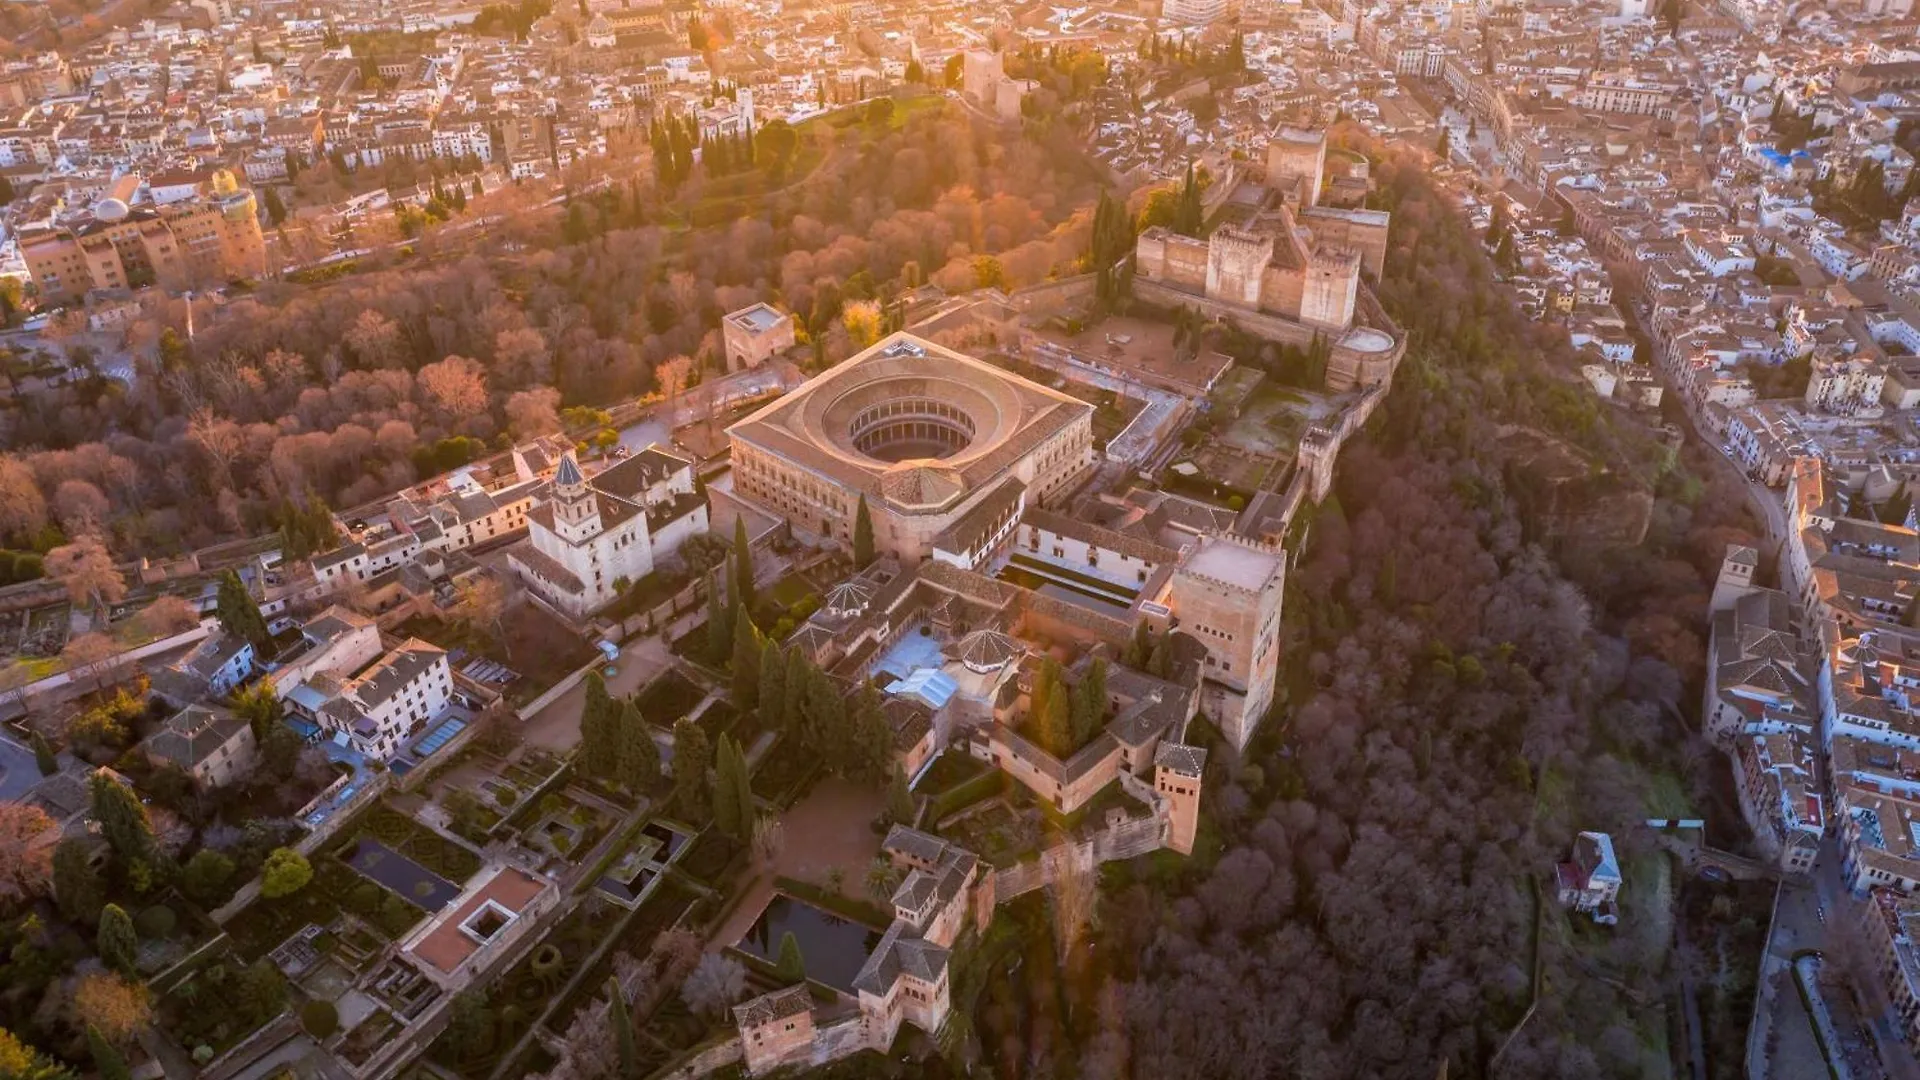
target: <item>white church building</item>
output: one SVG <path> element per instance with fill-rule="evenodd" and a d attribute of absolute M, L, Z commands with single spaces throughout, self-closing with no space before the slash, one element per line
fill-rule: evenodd
<path fill-rule="evenodd" d="M 615 600 L 624 585 L 641 580 L 689 537 L 708 531 L 708 511 L 705 500 L 696 494 L 692 462 L 654 444 L 587 480 L 571 452 L 561 462 L 544 501 L 527 513 L 529 540 L 509 553 L 509 562 L 526 585 L 549 604 L 572 617 L 583 618 Z"/>

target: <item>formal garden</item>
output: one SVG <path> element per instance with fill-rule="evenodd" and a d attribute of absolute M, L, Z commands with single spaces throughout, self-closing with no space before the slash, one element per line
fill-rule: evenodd
<path fill-rule="evenodd" d="M 311 859 L 312 880 L 288 895 L 258 898 L 224 924 L 240 955 L 249 960 L 259 958 L 308 925 L 331 928 L 345 911 L 391 940 L 401 937 L 427 913 L 446 901 L 446 885 L 457 889 L 481 868 L 481 857 L 382 803 L 363 812 L 346 830 L 346 837 Z"/>

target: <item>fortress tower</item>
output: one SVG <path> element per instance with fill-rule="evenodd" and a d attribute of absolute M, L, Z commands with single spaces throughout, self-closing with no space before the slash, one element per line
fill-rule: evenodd
<path fill-rule="evenodd" d="M 1229 225 L 1219 229 L 1209 239 L 1205 295 L 1209 298 L 1256 309 L 1260 306 L 1262 285 L 1266 268 L 1273 258 L 1273 237 L 1255 234 Z"/>
<path fill-rule="evenodd" d="M 1197 830 L 1201 786 L 1207 753 L 1202 748 L 1171 742 L 1161 742 L 1155 751 L 1155 790 L 1167 801 L 1170 821 L 1167 847 L 1183 855 L 1191 854 Z"/>
<path fill-rule="evenodd" d="M 1299 316 L 1300 321 L 1311 326 L 1344 329 L 1352 325 L 1357 299 L 1360 275 L 1361 257 L 1358 253 L 1338 248 L 1323 248 L 1315 251 L 1308 257 Z"/>
<path fill-rule="evenodd" d="M 1281 192 L 1287 203 L 1310 208 L 1317 204 L 1324 173 L 1326 146 L 1325 133 L 1283 127 L 1268 143 L 1266 153 L 1267 185 Z"/>

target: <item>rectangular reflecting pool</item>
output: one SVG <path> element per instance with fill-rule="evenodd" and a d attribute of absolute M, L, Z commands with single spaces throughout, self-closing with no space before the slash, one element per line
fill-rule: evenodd
<path fill-rule="evenodd" d="M 794 933 L 803 955 L 807 977 L 843 992 L 853 993 L 853 982 L 883 932 L 786 895 L 775 895 L 750 929 L 734 946 L 742 951 L 771 963 L 777 963 L 782 939 L 787 932 Z"/>
<path fill-rule="evenodd" d="M 460 887 L 375 840 L 363 836 L 343 860 L 356 871 L 431 914 L 439 911 L 460 894 Z"/>

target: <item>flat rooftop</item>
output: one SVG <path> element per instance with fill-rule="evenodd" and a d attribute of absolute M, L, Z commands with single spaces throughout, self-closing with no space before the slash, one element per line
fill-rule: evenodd
<path fill-rule="evenodd" d="M 779 324 L 783 317 L 782 313 L 763 303 L 759 303 L 727 315 L 728 320 L 756 332 L 764 332 L 772 329 Z"/>
<path fill-rule="evenodd" d="M 495 928 L 492 935 L 484 938 L 464 925 L 486 907 L 501 913 L 510 920 L 526 910 L 546 886 L 544 882 L 517 868 L 504 867 L 491 878 L 468 894 L 465 900 L 426 934 L 409 950 L 414 957 L 437 970 L 450 974 L 463 962 L 487 944 L 504 929 L 504 923 Z"/>
<path fill-rule="evenodd" d="M 1260 590 L 1281 569 L 1281 556 L 1214 538 L 1206 538 L 1182 566 L 1185 571 L 1210 578 L 1251 591 Z"/>

